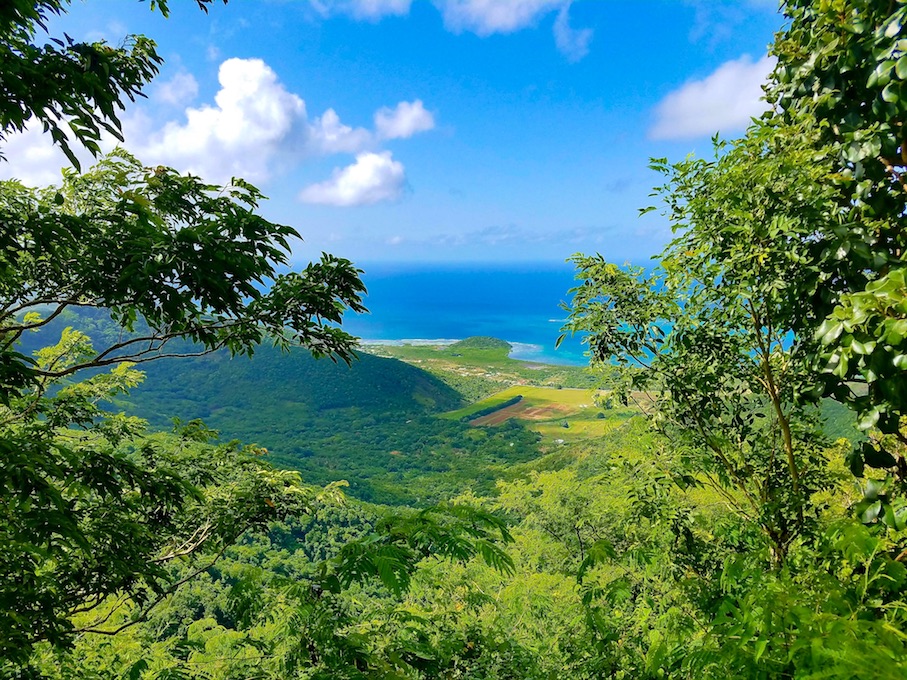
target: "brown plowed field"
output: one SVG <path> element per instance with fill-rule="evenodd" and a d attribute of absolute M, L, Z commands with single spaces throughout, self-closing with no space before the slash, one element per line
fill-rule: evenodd
<path fill-rule="evenodd" d="M 558 417 L 573 410 L 570 405 L 562 404 L 550 404 L 542 406 L 537 405 L 532 406 L 525 400 L 473 420 L 469 424 L 475 426 L 482 426 L 497 425 L 515 417 L 525 420 L 546 420 Z"/>

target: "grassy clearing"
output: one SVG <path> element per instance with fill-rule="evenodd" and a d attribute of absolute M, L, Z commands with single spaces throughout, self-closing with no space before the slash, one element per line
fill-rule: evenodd
<path fill-rule="evenodd" d="M 545 442 L 557 444 L 600 437 L 619 426 L 637 411 L 629 408 L 604 409 L 596 404 L 596 397 L 605 397 L 608 393 L 585 389 L 562 389 L 534 386 L 521 385 L 511 387 L 467 407 L 446 413 L 442 417 L 458 421 L 497 404 L 503 404 L 518 394 L 524 398 L 518 403 L 472 420 L 471 425 L 491 427 L 501 424 L 512 418 L 522 420 L 528 428 L 540 434 Z"/>
<path fill-rule="evenodd" d="M 523 386 L 514 386 L 487 398 L 481 400 L 459 409 L 442 414 L 440 417 L 450 420 L 460 420 L 471 416 L 483 410 L 504 404 L 515 397 L 523 394 L 527 389 Z"/>

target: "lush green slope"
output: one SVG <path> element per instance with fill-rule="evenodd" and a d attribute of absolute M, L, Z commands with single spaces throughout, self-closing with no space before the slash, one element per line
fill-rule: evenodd
<path fill-rule="evenodd" d="M 227 439 L 234 438 L 268 448 L 273 464 L 301 471 L 308 482 L 321 485 L 340 480 L 349 481 L 351 494 L 370 502 L 394 504 L 422 504 L 435 502 L 467 490 L 489 495 L 506 466 L 538 457 L 538 436 L 518 424 L 487 430 L 438 418 L 439 414 L 464 406 L 463 397 L 439 378 L 413 364 L 363 353 L 351 366 L 313 359 L 304 349 L 284 353 L 272 347 L 261 347 L 251 359 L 218 352 L 200 357 L 150 362 L 142 365 L 147 380 L 113 405 L 148 420 L 154 429 L 170 429 L 174 415 L 184 420 L 199 418 Z M 103 314 L 66 314 L 41 333 L 29 336 L 22 348 L 26 353 L 55 342 L 64 326 L 76 327 L 101 343 L 115 342 L 117 331 Z"/>
<path fill-rule="evenodd" d="M 433 376 L 405 363 L 364 354 L 350 366 L 312 358 L 305 350 L 298 349 L 282 352 L 272 347 L 263 347 L 251 358 L 229 356 L 225 351 L 187 360 L 150 363 L 143 367 L 147 377 L 145 384 L 130 394 L 130 402 L 154 425 L 165 426 L 174 412 L 206 419 L 212 427 L 217 423 L 234 423 L 250 411 L 248 427 L 259 419 L 283 430 L 295 419 L 330 416 L 333 411 L 352 409 L 369 413 L 397 413 L 410 416 L 444 410 L 461 405 L 461 398 L 455 391 Z"/>
<path fill-rule="evenodd" d="M 434 415 L 462 404 L 458 394 L 434 376 L 404 362 L 365 355 L 351 366 L 316 360 L 303 351 L 280 352 L 265 347 L 251 359 L 230 357 L 222 353 L 176 362 L 163 361 L 146 365 L 147 382 L 131 392 L 123 408 L 163 428 L 172 413 L 184 418 L 201 418 L 224 436 L 268 447 L 274 464 L 300 470 L 308 482 L 322 484 L 343 479 L 350 482 L 353 496 L 379 503 L 430 503 L 468 489 L 489 494 L 502 470 L 509 464 L 537 457 L 536 436 L 519 426 L 486 431 L 441 419 Z"/>

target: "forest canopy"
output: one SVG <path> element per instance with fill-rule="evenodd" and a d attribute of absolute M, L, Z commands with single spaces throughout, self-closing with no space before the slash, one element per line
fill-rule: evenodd
<path fill-rule="evenodd" d="M 15 181 L 0 182 L 0 574 L 0 677 L 397 678 L 903 678 L 907 669 L 907 322 L 907 132 L 907 1 L 789 0 L 781 5 L 787 22 L 770 49 L 778 62 L 764 92 L 771 108 L 737 140 L 715 139 L 711 157 L 651 161 L 664 183 L 653 193 L 675 236 L 650 270 L 616 265 L 600 254 L 574 256 L 578 279 L 564 332 L 583 333 L 593 364 L 609 378 L 600 440 L 551 448 L 535 459 L 536 437 L 516 424 L 500 437 L 463 425 L 456 436 L 523 448 L 512 467 L 476 490 L 425 507 L 388 509 L 345 499 L 339 483 L 315 489 L 294 472 L 272 468 L 259 446 L 223 440 L 200 420 L 180 421 L 166 434 L 112 405 L 144 379 L 140 365 L 217 352 L 252 356 L 264 342 L 343 363 L 355 360 L 356 340 L 341 329 L 345 312 L 364 312 L 361 273 L 349 260 L 329 255 L 287 274 L 296 229 L 263 218 L 259 189 L 237 177 L 222 187 L 116 150 L 89 168 L 66 169 L 59 187 L 31 188 Z M 0 9 L 0 143 L 30 124 L 42 126 L 75 164 L 74 144 L 98 154 L 102 131 L 121 137 L 120 110 L 141 94 L 162 63 L 152 40 L 136 35 L 119 48 L 46 35 L 47 25 L 69 2 L 12 0 Z M 66 325 L 52 343 L 27 354 L 22 339 L 85 310 L 110 317 L 113 332 L 92 334 Z M 856 442 L 829 439 L 821 417 L 829 399 L 850 407 L 864 436 Z M 448 349 L 499 358 L 507 343 L 481 338 Z M 425 398 L 393 426 L 403 428 L 435 416 Z M 613 399 L 627 407 L 612 418 Z"/>

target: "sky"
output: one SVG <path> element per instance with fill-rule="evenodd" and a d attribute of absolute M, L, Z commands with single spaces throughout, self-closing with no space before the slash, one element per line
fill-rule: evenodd
<path fill-rule="evenodd" d="M 128 105 L 123 117 L 126 148 L 148 165 L 165 164 L 222 184 L 242 176 L 269 196 L 261 211 L 269 219 L 296 227 L 305 240 L 292 246 L 294 261 L 307 262 L 325 251 L 360 262 L 561 262 L 575 252 L 600 252 L 613 261 L 644 263 L 670 240 L 670 225 L 656 212 L 639 218 L 637 209 L 653 204 L 651 190 L 662 178 L 647 167 L 652 157 L 710 156 L 712 134 L 735 137 L 764 109 L 760 87 L 773 67 L 766 49 L 783 22 L 774 0 L 237 0 L 202 13 L 191 0 L 172 0 L 169 19 L 135 0 L 76 0 L 67 15 L 51 23 L 50 33 L 120 45 L 129 33 L 154 38 L 165 61 L 158 77 L 146 88 L 147 99 Z M 0 175 L 34 185 L 56 183 L 66 159 L 35 126 L 5 143 Z"/>

